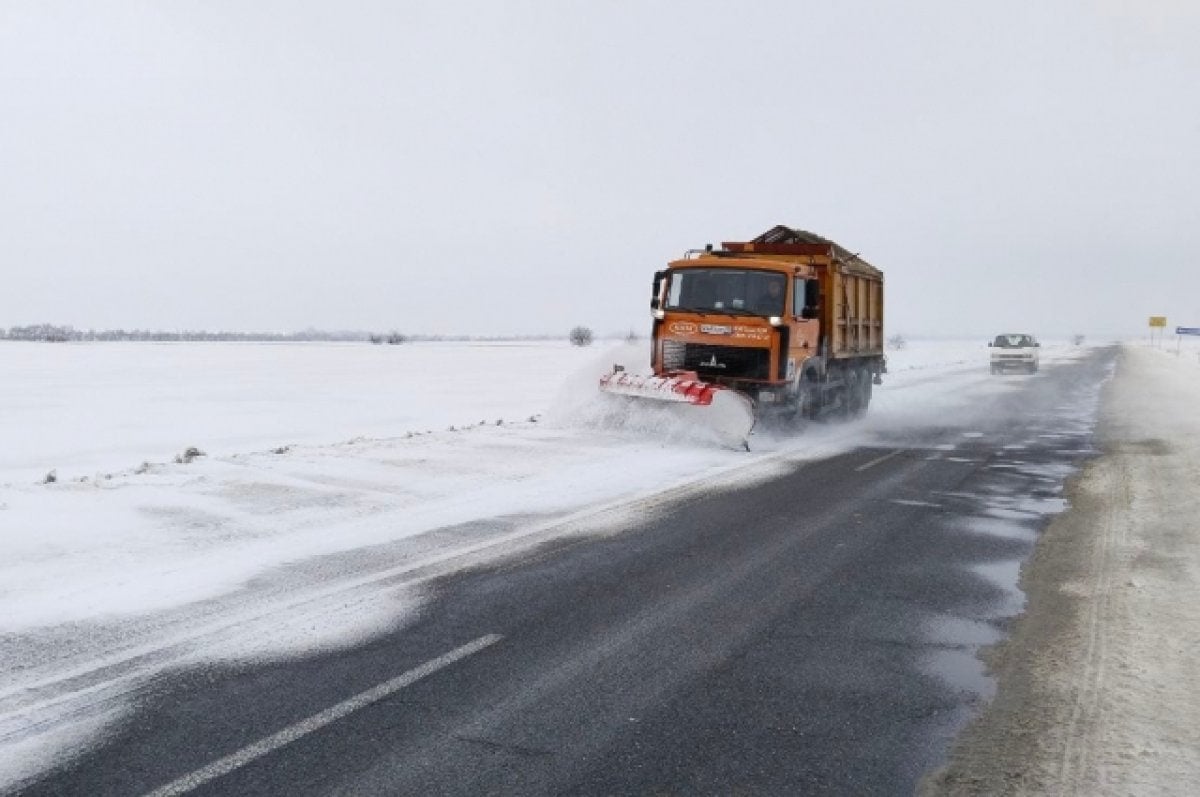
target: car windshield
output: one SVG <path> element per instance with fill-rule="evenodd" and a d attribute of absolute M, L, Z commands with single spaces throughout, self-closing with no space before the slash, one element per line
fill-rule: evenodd
<path fill-rule="evenodd" d="M 787 276 L 776 272 L 728 268 L 690 268 L 674 271 L 671 276 L 667 305 L 667 309 L 685 310 L 740 315 L 783 316 Z"/>
<path fill-rule="evenodd" d="M 1020 334 L 1005 334 L 997 336 L 994 342 L 994 347 L 1009 348 L 1016 348 L 1032 346 L 1033 342 L 1032 338 L 1028 335 Z"/>

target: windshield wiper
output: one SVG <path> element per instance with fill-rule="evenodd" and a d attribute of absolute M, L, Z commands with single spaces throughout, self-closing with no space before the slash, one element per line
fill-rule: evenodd
<path fill-rule="evenodd" d="M 713 311 L 704 309 L 679 306 L 667 307 L 668 311 L 691 313 L 697 314 L 703 317 Z"/>
<path fill-rule="evenodd" d="M 761 317 L 766 318 L 767 315 L 755 311 L 742 308 L 696 308 L 690 307 L 676 306 L 667 308 L 669 310 L 680 312 L 694 313 L 702 316 L 719 315 Z"/>
<path fill-rule="evenodd" d="M 713 310 L 712 312 L 719 314 L 723 314 L 737 316 L 753 316 L 757 317 L 763 315 L 755 311 L 742 308 L 729 308 L 727 309 Z"/>

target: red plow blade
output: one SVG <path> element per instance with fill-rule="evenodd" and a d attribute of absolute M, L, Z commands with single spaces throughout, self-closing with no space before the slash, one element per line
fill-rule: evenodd
<path fill-rule="evenodd" d="M 661 403 L 665 406 L 675 405 L 677 413 L 689 423 L 702 425 L 713 433 L 721 443 L 734 447 L 747 447 L 747 439 L 755 421 L 754 405 L 748 397 L 732 389 L 700 381 L 693 372 L 669 376 L 635 375 L 622 370 L 600 377 L 600 389 L 605 393 Z"/>

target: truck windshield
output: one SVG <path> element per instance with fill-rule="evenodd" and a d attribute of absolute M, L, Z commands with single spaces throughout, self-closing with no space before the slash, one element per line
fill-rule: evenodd
<path fill-rule="evenodd" d="M 787 277 L 782 273 L 732 268 L 690 268 L 672 271 L 666 309 L 685 310 L 739 315 L 784 316 Z"/>
<path fill-rule="evenodd" d="M 1030 336 L 1021 334 L 1004 334 L 996 336 L 993 346 L 1003 348 L 1019 348 L 1032 346 L 1033 342 Z"/>

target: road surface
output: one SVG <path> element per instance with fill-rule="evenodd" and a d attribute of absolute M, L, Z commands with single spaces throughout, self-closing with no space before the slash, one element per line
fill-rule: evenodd
<path fill-rule="evenodd" d="M 906 794 L 945 760 L 951 741 L 992 694 L 976 652 L 999 639 L 1023 604 L 1016 575 L 1050 517 L 1062 507 L 1063 481 L 1094 453 L 1092 435 L 1099 386 L 1111 372 L 1115 352 L 1097 349 L 1091 356 L 1009 379 L 1012 387 L 972 410 L 971 423 L 878 433 L 871 445 L 816 462 L 798 463 L 751 484 L 647 500 L 638 518 L 600 535 L 562 537 L 502 562 L 437 577 L 423 611 L 361 646 L 266 664 L 215 665 L 165 673 L 139 690 L 135 710 L 78 758 L 22 788 L 22 793 L 53 795 L 196 794 Z M 370 585 L 377 601 L 404 585 L 399 577 Z"/>

